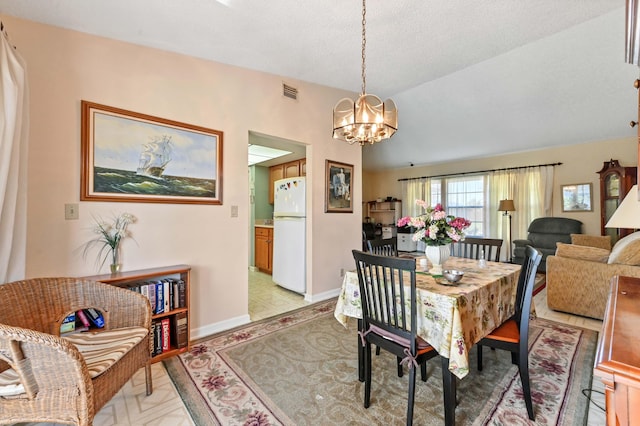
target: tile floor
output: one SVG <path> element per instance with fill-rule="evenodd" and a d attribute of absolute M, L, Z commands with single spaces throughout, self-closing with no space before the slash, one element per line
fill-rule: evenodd
<path fill-rule="evenodd" d="M 251 321 L 255 321 L 273 316 L 305 306 L 309 303 L 304 300 L 304 296 L 281 287 L 273 282 L 270 275 L 262 272 L 249 270 L 249 304 L 248 308 Z"/>
<path fill-rule="evenodd" d="M 162 363 L 157 363 L 152 366 L 154 385 L 154 393 L 146 398 L 145 389 L 144 371 L 140 370 L 96 416 L 94 426 L 128 425 L 194 425 L 175 388 L 167 375 Z M 249 310 L 252 322 L 306 305 L 302 296 L 279 287 L 272 282 L 269 275 L 258 272 L 250 272 L 249 297 Z M 539 317 L 599 331 L 601 327 L 601 321 L 584 318 L 552 311 L 546 306 L 546 290 L 542 290 L 535 298 L 536 313 Z M 603 411 L 591 404 L 587 426 L 599 426 L 605 424 L 605 416 Z M 596 404 L 604 407 L 604 396 L 594 393 L 592 397 Z M 602 392 L 604 388 L 596 377 L 593 381 L 593 389 Z M 51 424 L 39 423 L 30 425 L 42 426 Z"/>

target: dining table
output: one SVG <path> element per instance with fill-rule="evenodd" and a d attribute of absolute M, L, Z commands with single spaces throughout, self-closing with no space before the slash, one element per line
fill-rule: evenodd
<path fill-rule="evenodd" d="M 450 257 L 445 263 L 443 269 L 452 269 L 464 271 L 463 278 L 457 283 L 450 283 L 441 276 L 429 274 L 424 262 L 420 262 L 421 257 L 416 257 L 416 274 L 417 334 L 433 347 L 441 357 L 443 376 L 445 415 L 445 425 L 455 425 L 456 380 L 464 378 L 469 372 L 469 352 L 473 345 L 502 324 L 514 314 L 514 306 L 517 283 L 520 273 L 521 265 L 501 262 L 482 262 L 472 259 Z M 334 316 L 345 327 L 349 326 L 351 318 L 357 319 L 360 325 L 362 317 L 362 308 L 357 272 L 348 270 L 344 276 L 341 290 L 336 305 Z M 363 347 L 359 345 L 358 355 L 359 361 L 358 373 L 360 382 L 364 380 L 363 363 Z"/>

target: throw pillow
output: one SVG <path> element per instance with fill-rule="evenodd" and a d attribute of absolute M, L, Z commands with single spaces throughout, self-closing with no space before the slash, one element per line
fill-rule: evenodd
<path fill-rule="evenodd" d="M 601 263 L 607 263 L 610 254 L 609 250 L 594 247 L 561 243 L 557 243 L 557 246 L 555 256 L 562 257 Z"/>
<path fill-rule="evenodd" d="M 613 264 L 640 265 L 640 232 L 635 232 L 619 240 L 614 246 L 609 257 L 608 263 Z"/>
<path fill-rule="evenodd" d="M 594 235 L 580 234 L 570 234 L 572 244 L 576 245 L 596 247 L 611 251 L 611 238 L 609 235 L 605 236 Z"/>

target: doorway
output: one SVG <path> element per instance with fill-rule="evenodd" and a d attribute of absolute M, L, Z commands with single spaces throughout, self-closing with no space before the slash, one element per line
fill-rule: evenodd
<path fill-rule="evenodd" d="M 248 172 L 250 205 L 249 224 L 249 249 L 248 310 L 251 321 L 255 321 L 299 308 L 308 304 L 304 299 L 304 295 L 283 288 L 274 283 L 270 274 L 260 270 L 256 266 L 256 249 L 255 245 L 256 229 L 273 227 L 273 205 L 269 198 L 270 167 L 301 160 L 306 158 L 306 146 L 302 143 L 256 132 L 249 131 L 248 142 L 250 146 Z M 263 155 L 267 156 L 271 149 L 283 151 L 279 157 L 262 159 L 255 156 Z"/>

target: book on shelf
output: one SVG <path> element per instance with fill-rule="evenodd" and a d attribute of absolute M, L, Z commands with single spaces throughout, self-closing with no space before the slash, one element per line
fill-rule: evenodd
<path fill-rule="evenodd" d="M 154 312 L 155 314 L 159 314 L 164 313 L 164 294 L 163 285 L 161 281 L 157 281 L 152 285 L 155 285 L 156 307 Z"/>
<path fill-rule="evenodd" d="M 171 319 L 173 327 L 172 334 L 173 340 L 175 347 L 179 348 L 183 348 L 188 346 L 188 321 L 187 312 L 179 312 Z"/>
<path fill-rule="evenodd" d="M 145 283 L 148 289 L 148 297 L 150 301 L 152 313 L 156 313 L 156 288 L 155 284 L 151 283 Z"/>
<path fill-rule="evenodd" d="M 167 316 L 167 318 L 163 318 L 161 321 L 161 330 L 162 352 L 167 352 L 170 348 L 170 320 Z"/>
<path fill-rule="evenodd" d="M 164 308 L 163 312 L 170 312 L 171 308 L 170 307 L 170 296 L 169 298 L 170 290 L 169 292 L 170 285 L 169 281 L 165 278 L 162 282 L 163 294 Z"/>
<path fill-rule="evenodd" d="M 172 286 L 172 297 L 173 309 L 176 309 L 180 307 L 179 299 L 178 280 L 172 280 L 171 284 Z"/>
<path fill-rule="evenodd" d="M 178 279 L 178 291 L 179 293 L 178 297 L 179 301 L 178 306 L 180 308 L 186 307 L 186 285 L 184 280 L 180 279 L 179 281 Z"/>
<path fill-rule="evenodd" d="M 157 321 L 152 322 L 153 342 L 153 357 L 162 353 L 162 331 L 161 322 Z"/>

